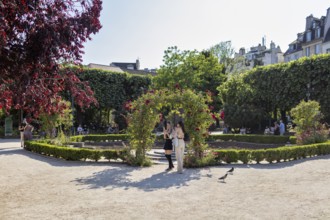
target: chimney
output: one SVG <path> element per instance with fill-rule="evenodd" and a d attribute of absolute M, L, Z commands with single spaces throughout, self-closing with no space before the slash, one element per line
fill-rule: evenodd
<path fill-rule="evenodd" d="M 305 31 L 306 31 L 312 28 L 313 17 L 312 13 L 310 16 L 306 17 L 306 24 Z"/>
<path fill-rule="evenodd" d="M 139 57 L 136 61 L 136 69 L 139 70 L 140 68 L 140 64 Z"/>

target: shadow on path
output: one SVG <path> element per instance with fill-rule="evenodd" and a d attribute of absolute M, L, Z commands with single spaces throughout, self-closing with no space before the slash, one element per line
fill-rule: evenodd
<path fill-rule="evenodd" d="M 99 172 L 94 173 L 92 176 L 84 178 L 78 178 L 73 181 L 77 183 L 77 185 L 85 185 L 89 189 L 106 188 L 110 190 L 117 188 L 122 188 L 126 190 L 133 188 L 136 188 L 147 192 L 154 191 L 161 189 L 167 189 L 171 187 L 179 188 L 181 187 L 188 186 L 189 181 L 195 180 L 199 180 L 201 178 L 200 169 L 193 169 L 185 170 L 183 174 L 179 174 L 175 171 L 169 172 L 163 172 L 154 174 L 151 176 L 141 180 L 136 181 L 132 180 L 132 172 L 135 171 L 139 172 L 143 169 L 149 169 L 147 168 L 125 167 L 124 169 L 121 167 L 117 167 L 115 168 L 109 169 Z"/>

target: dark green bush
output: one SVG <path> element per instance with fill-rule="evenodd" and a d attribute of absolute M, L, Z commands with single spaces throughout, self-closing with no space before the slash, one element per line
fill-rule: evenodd
<path fill-rule="evenodd" d="M 125 134 L 104 134 L 100 135 L 94 134 L 96 135 L 90 134 L 92 135 L 81 135 L 69 137 L 72 142 L 90 142 L 88 141 L 97 142 L 114 141 L 125 141 L 129 140 L 129 135 Z"/>
<path fill-rule="evenodd" d="M 220 134 L 218 135 L 210 135 L 207 140 L 217 140 L 230 141 L 228 140 L 243 142 L 259 143 L 266 144 L 285 144 L 289 142 L 292 144 L 295 143 L 295 139 L 293 137 L 289 136 L 266 135 L 251 135 L 231 134 Z"/>

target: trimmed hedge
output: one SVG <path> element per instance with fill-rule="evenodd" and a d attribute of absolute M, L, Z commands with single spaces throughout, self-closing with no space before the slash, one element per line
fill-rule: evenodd
<path fill-rule="evenodd" d="M 217 140 L 230 141 L 228 140 L 243 142 L 259 143 L 266 144 L 284 144 L 290 142 L 291 144 L 295 144 L 296 142 L 296 137 L 292 136 L 286 136 L 266 135 L 256 135 L 248 134 L 250 135 L 232 134 L 220 134 L 218 135 L 210 135 L 207 140 L 212 141 Z"/>
<path fill-rule="evenodd" d="M 210 135 L 207 139 L 207 141 L 221 140 L 226 141 L 233 140 L 231 141 L 248 142 L 254 143 L 271 144 L 284 144 L 290 142 L 288 143 L 295 144 L 296 142 L 296 137 L 294 136 L 287 136 L 265 135 L 250 135 L 232 134 L 221 134 L 217 135 Z M 69 139 L 73 142 L 84 142 L 91 141 L 95 142 L 116 141 L 128 141 L 129 139 L 129 135 L 127 134 L 101 134 L 99 135 L 83 135 L 73 136 Z M 158 141 L 162 141 L 164 140 L 162 135 L 158 136 L 156 136 L 156 140 Z"/>
<path fill-rule="evenodd" d="M 129 140 L 129 135 L 127 134 L 107 134 L 103 135 L 81 135 L 69 137 L 72 142 L 86 142 L 90 141 L 97 142 L 114 141 L 125 141 Z"/>
<path fill-rule="evenodd" d="M 50 156 L 57 158 L 62 158 L 66 160 L 77 161 L 83 160 L 85 161 L 88 159 L 96 161 L 100 160 L 103 157 L 108 160 L 113 160 L 122 159 L 124 162 L 125 154 L 125 150 L 96 150 L 80 148 L 72 148 L 68 147 L 49 144 L 49 143 L 33 141 L 25 141 L 25 148 L 26 150 L 45 155 Z"/>
<path fill-rule="evenodd" d="M 330 154 L 330 140 L 329 142 L 308 145 L 296 146 L 287 146 L 283 147 L 266 149 L 250 150 L 244 149 L 240 150 L 232 149 L 228 149 L 214 150 L 215 158 L 217 162 L 222 162 L 231 163 L 240 161 L 246 164 L 252 161 L 259 163 L 264 160 L 270 163 L 277 162 L 293 160 L 320 155 L 325 155 Z"/>

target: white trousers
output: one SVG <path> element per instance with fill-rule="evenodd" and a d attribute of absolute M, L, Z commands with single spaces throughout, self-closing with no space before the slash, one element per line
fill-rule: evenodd
<path fill-rule="evenodd" d="M 21 147 L 24 147 L 24 132 L 21 131 L 20 133 Z"/>
<path fill-rule="evenodd" d="M 185 143 L 183 139 L 178 139 L 178 145 L 175 147 L 175 151 L 177 163 L 177 170 L 178 172 L 182 172 L 183 170 L 183 162 L 185 146 Z"/>

